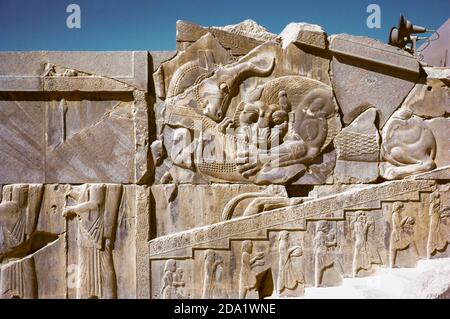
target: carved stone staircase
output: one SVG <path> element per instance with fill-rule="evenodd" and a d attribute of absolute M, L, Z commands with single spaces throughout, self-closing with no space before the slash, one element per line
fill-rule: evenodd
<path fill-rule="evenodd" d="M 315 199 L 294 206 L 277 209 L 252 216 L 242 217 L 156 238 L 149 242 L 149 259 L 186 258 L 192 258 L 194 249 L 229 249 L 231 240 L 261 240 L 268 239 L 268 232 L 279 230 L 305 230 L 308 221 L 329 220 L 345 220 L 345 211 L 380 209 L 382 202 L 407 201 L 420 201 L 420 192 L 431 192 L 432 182 L 428 180 L 403 180 L 363 186 L 361 188 L 353 189 L 336 194 Z"/>
<path fill-rule="evenodd" d="M 307 224 L 323 220 L 333 222 L 343 222 L 346 226 L 356 211 L 363 210 L 387 227 L 383 237 L 376 239 L 386 244 L 386 238 L 390 233 L 390 208 L 394 202 L 402 202 L 406 205 L 411 205 L 410 210 L 417 211 L 418 216 L 428 216 L 428 196 L 433 190 L 434 180 L 428 180 L 426 175 L 410 179 L 362 186 L 338 193 L 309 200 L 300 204 L 261 213 L 253 216 L 241 217 L 156 238 L 150 241 L 148 248 L 150 261 L 156 263 L 170 259 L 180 260 L 184 263 L 192 261 L 197 268 L 203 262 L 198 260 L 199 253 L 208 249 L 225 252 L 233 250 L 233 243 L 248 240 L 263 242 L 271 242 L 271 233 L 284 230 L 302 233 L 312 229 Z M 427 257 L 422 254 L 412 258 L 414 268 L 389 268 L 388 252 L 385 251 L 383 264 L 377 266 L 375 272 L 358 275 L 358 278 L 347 278 L 352 276 L 347 270 L 340 284 L 327 285 L 323 288 L 313 288 L 314 282 L 310 274 L 306 282 L 304 298 L 435 298 L 449 295 L 447 291 L 450 286 L 450 260 L 447 254 L 442 255 L 443 259 L 422 260 Z M 427 219 L 419 221 L 423 234 L 427 234 L 428 223 Z M 312 238 L 308 237 L 309 252 L 309 262 L 314 265 L 312 254 Z M 349 243 L 347 238 L 346 259 L 353 257 L 353 248 L 348 248 Z M 272 266 L 278 252 L 272 248 Z M 277 298 L 276 288 L 271 296 Z M 199 281 L 203 277 L 196 275 Z M 240 260 L 236 255 L 233 260 Z M 426 236 L 420 236 L 425 240 L 426 246 Z M 385 249 L 389 250 L 388 243 Z"/>

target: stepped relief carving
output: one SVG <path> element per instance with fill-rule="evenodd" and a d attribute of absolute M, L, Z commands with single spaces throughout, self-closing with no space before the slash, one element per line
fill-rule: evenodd
<path fill-rule="evenodd" d="M 429 229 L 437 229 L 428 217 L 430 205 L 435 208 L 435 188 L 445 193 L 446 185 L 437 185 L 433 182 L 408 180 L 387 182 L 381 184 L 352 187 L 348 190 L 314 199 L 306 197 L 302 202 L 289 205 L 270 202 L 274 198 L 290 198 L 280 193 L 269 197 L 265 191 L 241 194 L 234 198 L 226 211 L 232 211 L 231 207 L 238 207 L 241 199 L 253 204 L 252 197 L 267 201 L 267 208 L 254 214 L 227 219 L 222 222 L 167 235 L 150 241 L 150 258 L 155 265 L 161 265 L 161 260 L 166 261 L 170 258 L 182 258 L 185 266 L 198 274 L 200 284 L 194 285 L 195 296 L 206 298 L 217 298 L 216 289 L 226 287 L 226 297 L 259 298 L 270 296 L 287 297 L 302 297 L 308 288 L 338 286 L 344 278 L 369 276 L 377 269 L 385 267 L 413 267 L 419 259 L 426 257 Z M 218 273 L 225 275 L 227 285 L 222 285 L 215 270 L 219 265 L 223 266 Z M 445 252 L 446 246 L 442 240 L 433 256 Z M 441 208 L 441 220 L 445 219 L 447 198 Z M 442 236 L 446 235 L 447 221 L 441 221 Z M 158 278 L 157 272 L 152 272 L 152 278 Z M 329 211 L 335 205 L 334 209 L 342 211 Z M 246 205 L 239 210 L 246 211 Z M 218 251 L 223 258 L 218 258 Z"/>

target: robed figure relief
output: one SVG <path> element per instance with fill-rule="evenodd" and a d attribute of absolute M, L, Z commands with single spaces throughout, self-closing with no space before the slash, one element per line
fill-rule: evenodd
<path fill-rule="evenodd" d="M 17 184 L 15 185 L 8 185 L 3 187 L 2 201 L 0 204 L 0 298 L 4 299 L 15 298 L 37 298 L 37 281 L 34 260 L 33 256 L 28 256 L 31 251 L 32 237 L 35 228 L 42 197 L 42 185 L 33 184 L 29 185 L 23 184 Z"/>
<path fill-rule="evenodd" d="M 117 298 L 117 290 L 116 277 L 113 262 L 112 252 L 114 243 L 117 217 L 122 190 L 120 185 L 89 184 L 83 186 L 79 192 L 73 190 L 67 195 L 74 199 L 78 204 L 67 206 L 64 210 L 63 215 L 67 218 L 75 216 L 78 222 L 77 244 L 78 254 L 78 276 L 77 299 L 106 299 Z"/>
<path fill-rule="evenodd" d="M 367 219 L 366 213 L 362 211 L 357 211 L 351 223 L 353 233 L 354 241 L 353 258 L 352 267 L 353 277 L 357 277 L 358 273 L 362 270 L 368 271 L 371 270 L 373 264 L 381 264 L 381 259 L 379 255 L 378 250 L 374 247 L 373 249 L 369 244 L 369 230 L 375 227 L 373 222 Z"/>
<path fill-rule="evenodd" d="M 253 253 L 253 244 L 251 240 L 246 240 L 242 242 L 241 252 L 242 250 L 241 260 L 241 264 L 239 282 L 239 299 L 258 299 L 258 283 L 256 277 L 257 274 L 254 268 L 258 266 L 262 266 L 265 264 L 264 259 L 264 252 Z"/>
<path fill-rule="evenodd" d="M 285 291 L 294 290 L 300 286 L 303 294 L 303 286 L 305 282 L 304 276 L 300 269 L 298 269 L 294 263 L 294 257 L 299 257 L 303 255 L 303 249 L 299 246 L 290 246 L 289 237 L 289 231 L 281 231 L 278 238 L 279 242 L 279 264 L 278 268 L 277 289 L 279 295 L 283 294 Z"/>
<path fill-rule="evenodd" d="M 450 207 L 445 207 L 441 208 L 441 203 L 440 194 L 437 188 L 430 196 L 430 203 L 428 208 L 429 222 L 429 227 L 427 243 L 427 257 L 429 260 L 433 256 L 439 251 L 443 251 L 446 247 L 448 242 L 447 237 L 443 231 L 442 223 L 442 219 L 450 217 Z"/>

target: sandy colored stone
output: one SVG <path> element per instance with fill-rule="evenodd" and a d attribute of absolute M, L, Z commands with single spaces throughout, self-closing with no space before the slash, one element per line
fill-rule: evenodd
<path fill-rule="evenodd" d="M 235 32 L 237 28 L 220 29 L 216 27 L 203 27 L 187 21 L 177 20 L 177 49 L 184 49 L 192 43 L 196 41 L 204 35 L 211 32 L 225 48 L 230 49 L 233 55 L 244 55 L 265 41 L 261 40 L 259 36 L 255 37 L 247 32 Z"/>
<path fill-rule="evenodd" d="M 13 291 L 2 290 L 1 298 L 18 293 L 20 298 L 84 298 L 88 297 L 109 298 L 136 298 L 136 274 L 135 251 L 136 214 L 139 192 L 143 187 L 133 185 L 99 184 L 70 185 L 66 184 L 49 184 L 44 186 L 39 184 L 15 184 L 3 186 L 3 194 L 0 206 L 0 222 L 4 230 L 10 227 L 17 227 L 18 222 L 27 220 L 22 230 L 27 236 L 22 239 L 23 245 L 11 245 L 7 234 L 2 230 L 2 250 L 0 256 L 0 270 L 3 276 L 1 280 L 2 288 L 12 284 Z M 17 202 L 17 193 L 25 194 L 26 190 L 28 194 L 19 205 L 18 210 L 10 211 L 10 205 Z M 23 265 L 25 272 L 19 274 L 15 268 L 14 263 Z M 82 208 L 92 203 L 98 203 L 98 209 Z M 97 262 L 101 262 L 101 267 L 82 268 Z M 100 256 L 101 261 L 93 259 L 89 254 Z M 16 283 L 26 288 L 17 290 Z M 16 281 L 11 281 L 11 274 L 15 275 Z M 84 278 L 92 278 L 91 283 L 87 282 Z M 13 219 L 5 219 L 9 214 Z M 10 256 L 10 250 L 16 254 Z M 77 286 L 77 280 L 82 286 Z"/>
<path fill-rule="evenodd" d="M 269 41 L 274 40 L 278 37 L 275 34 L 271 33 L 264 27 L 259 25 L 254 21 L 250 19 L 247 19 L 237 24 L 220 27 L 210 27 L 213 29 L 221 30 L 229 32 L 238 35 L 244 36 L 255 39 L 263 41 Z"/>
<path fill-rule="evenodd" d="M 428 118 L 443 116 L 450 111 L 450 104 L 449 87 L 442 80 L 428 80 L 426 84 L 417 84 L 408 96 L 402 105 L 409 108 L 417 115 Z"/>
<path fill-rule="evenodd" d="M 376 109 L 371 108 L 358 117 L 348 126 L 339 133 L 334 140 L 334 145 L 337 152 L 337 162 L 334 170 L 334 174 L 338 182 L 345 183 L 367 183 L 374 182 L 378 177 L 378 166 L 380 147 L 379 149 L 380 139 L 376 125 L 377 113 Z"/>
<path fill-rule="evenodd" d="M 59 51 L 38 51 L 34 52 L 2 52 L 0 56 L 2 63 L 0 67 L 0 91 L 50 91 L 54 89 L 66 91 L 70 91 L 74 88 L 86 91 L 106 91 L 111 90 L 128 91 L 130 86 L 143 90 L 149 90 L 149 71 L 147 67 L 149 58 L 148 52 L 144 51 L 100 52 L 79 52 L 75 51 L 69 52 Z M 60 77 L 56 79 L 44 79 L 43 77 L 46 63 L 52 63 L 73 70 L 77 70 L 87 74 L 96 76 L 83 77 L 83 81 L 74 76 L 68 77 Z M 120 81 L 125 85 L 119 86 Z"/>
<path fill-rule="evenodd" d="M 202 227 L 155 239 L 150 242 L 150 257 L 152 265 L 152 277 L 156 284 L 153 295 L 158 298 L 168 298 L 160 293 L 163 283 L 162 279 L 167 273 L 167 266 L 173 263 L 170 258 L 177 258 L 175 270 L 180 266 L 183 270 L 184 277 L 183 295 L 198 299 L 203 295 L 205 287 L 212 287 L 232 298 L 242 296 L 242 280 L 256 283 L 255 291 L 250 290 L 246 292 L 245 298 L 256 298 L 269 295 L 283 297 L 286 291 L 277 291 L 285 279 L 278 279 L 281 273 L 289 270 L 279 268 L 279 259 L 284 250 L 292 247 L 297 253 L 289 258 L 289 262 L 296 270 L 289 279 L 298 278 L 297 284 L 288 289 L 288 295 L 301 296 L 308 287 L 337 286 L 347 277 L 363 277 L 373 274 L 377 269 L 393 267 L 415 267 L 419 258 L 426 258 L 429 242 L 429 220 L 428 209 L 432 206 L 431 184 L 402 181 L 369 186 L 364 186 L 352 189 L 333 195 L 251 217 L 238 218 L 224 223 Z M 336 210 L 320 217 L 313 214 L 315 222 L 301 222 L 296 227 L 291 216 L 295 211 L 303 212 L 304 218 L 314 211 L 317 204 L 333 209 L 325 203 L 336 200 Z M 224 268 L 233 268 L 234 272 L 224 272 L 220 280 L 209 281 L 206 255 L 211 257 L 212 261 L 219 260 Z M 319 264 L 315 257 L 320 236 L 332 234 L 335 242 Z M 258 257 L 261 262 L 252 272 L 245 271 L 244 247 L 253 246 L 249 251 L 245 250 L 251 257 Z M 283 219 L 289 222 L 289 226 L 282 226 L 286 233 L 276 232 L 265 232 L 272 227 L 279 229 Z M 406 227 L 396 223 L 398 218 L 412 222 L 410 230 Z M 379 197 L 378 206 L 372 204 L 371 209 L 366 203 Z M 447 233 L 448 221 L 442 220 L 442 231 Z M 433 258 L 447 256 L 446 252 L 438 252 Z M 357 240 L 363 240 L 363 250 L 357 247 Z M 279 247 L 281 238 L 285 238 L 288 232 L 288 239 L 283 241 L 284 246 Z M 322 268 L 324 263 L 333 262 L 332 267 Z M 273 281 L 265 276 L 266 273 L 273 273 Z M 394 229 L 402 239 L 396 242 Z M 440 194 L 445 194 L 445 188 L 439 188 Z M 441 207 L 445 207 L 449 204 L 444 200 Z M 190 251 L 195 247 L 195 252 L 192 256 Z M 317 277 L 317 271 L 321 271 L 321 276 Z M 234 238 L 231 244 L 227 238 Z M 173 298 L 177 297 L 175 288 Z M 297 290 L 299 284 L 303 289 Z M 352 207 L 349 212 L 346 207 Z M 339 204 L 345 202 L 344 206 Z"/>
<path fill-rule="evenodd" d="M 438 168 L 443 167 L 450 165 L 450 141 L 449 137 L 450 131 L 450 119 L 446 118 L 437 118 L 433 119 L 427 120 L 425 122 L 427 126 L 431 129 L 436 140 L 437 149 L 435 161 Z"/>
<path fill-rule="evenodd" d="M 204 185 L 165 184 L 152 186 L 152 194 L 155 201 L 155 216 L 153 217 L 156 222 L 155 228 L 157 237 L 166 235 L 202 226 L 214 224 L 222 221 L 222 212 L 226 204 L 234 197 L 240 194 L 262 192 L 266 187 L 250 185 L 229 185 L 215 184 L 210 186 Z M 237 217 L 243 214 L 245 205 L 249 200 L 241 202 L 232 216 Z M 286 194 L 285 188 L 281 186 L 267 192 L 269 193 L 279 193 Z M 201 197 L 202 201 L 194 200 Z"/>
<path fill-rule="evenodd" d="M 282 45 L 285 49 L 290 43 L 294 43 L 301 46 L 302 45 L 313 47 L 321 49 L 327 49 L 327 36 L 320 26 L 312 24 L 302 23 L 289 23 L 283 30 L 279 35 L 282 40 Z"/>
<path fill-rule="evenodd" d="M 0 101 L 0 133 L 4 141 L 0 149 L 0 159 L 2 163 L 0 170 L 0 183 L 4 184 L 22 181 L 41 183 L 45 181 L 45 141 L 44 110 L 39 102 L 33 101 L 17 101 L 18 98 L 13 95 L 3 95 L 3 101 Z"/>
<path fill-rule="evenodd" d="M 375 107 L 379 114 L 379 127 L 382 128 L 393 112 L 397 109 L 413 87 L 415 81 L 419 80 L 419 65 L 416 59 L 403 51 L 377 41 L 364 37 L 357 37 L 345 35 L 337 35 L 330 38 L 330 49 L 333 55 L 331 66 L 332 82 L 340 107 L 344 115 L 343 120 L 345 124 L 349 124 L 360 114 L 371 107 Z"/>
<path fill-rule="evenodd" d="M 450 183 L 448 103 L 448 69 L 421 67 L 412 54 L 369 38 L 344 35 L 327 36 L 319 26 L 292 22 L 278 37 L 251 20 L 224 27 L 204 27 L 181 21 L 177 23 L 177 52 L 0 52 L 0 225 L 0 298 L 230 299 L 342 297 L 389 298 L 393 297 L 448 298 L 450 280 L 444 263 L 450 255 Z"/>

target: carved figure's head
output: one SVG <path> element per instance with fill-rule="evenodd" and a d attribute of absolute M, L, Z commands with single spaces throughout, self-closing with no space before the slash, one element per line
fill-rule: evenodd
<path fill-rule="evenodd" d="M 174 273 L 176 270 L 176 261 L 174 259 L 171 259 L 167 260 L 167 261 L 165 265 L 164 272 L 170 272 Z"/>
<path fill-rule="evenodd" d="M 214 250 L 209 249 L 205 251 L 204 254 L 204 258 L 205 260 L 209 259 L 213 259 L 215 258 L 215 254 Z"/>
<path fill-rule="evenodd" d="M 278 239 L 281 240 L 288 240 L 289 236 L 289 232 L 287 231 L 281 231 L 279 234 L 279 235 Z"/>
<path fill-rule="evenodd" d="M 328 222 L 326 221 L 319 221 L 317 224 L 316 228 L 316 232 L 322 232 L 327 234 L 329 232 L 330 226 Z"/>
<path fill-rule="evenodd" d="M 251 254 L 253 250 L 253 245 L 252 241 L 246 240 L 244 242 L 243 240 L 242 247 L 242 252 L 245 252 Z"/>
<path fill-rule="evenodd" d="M 203 114 L 217 122 L 221 121 L 224 117 L 232 97 L 236 95 L 240 84 L 247 78 L 253 76 L 264 76 L 270 74 L 274 65 L 274 59 L 272 58 L 268 63 L 264 60 L 252 62 L 251 61 L 239 62 L 239 61 L 230 65 L 219 67 L 212 76 L 202 81 L 197 88 L 196 97 L 197 103 L 203 108 Z M 264 66 L 259 65 L 264 64 Z"/>
<path fill-rule="evenodd" d="M 250 104 L 246 104 L 239 117 L 239 121 L 241 125 L 247 125 L 255 123 L 258 121 L 259 113 L 258 107 L 254 104 L 252 103 Z"/>
<path fill-rule="evenodd" d="M 399 212 L 403 209 L 404 205 L 402 202 L 395 202 L 393 205 L 393 212 Z"/>

